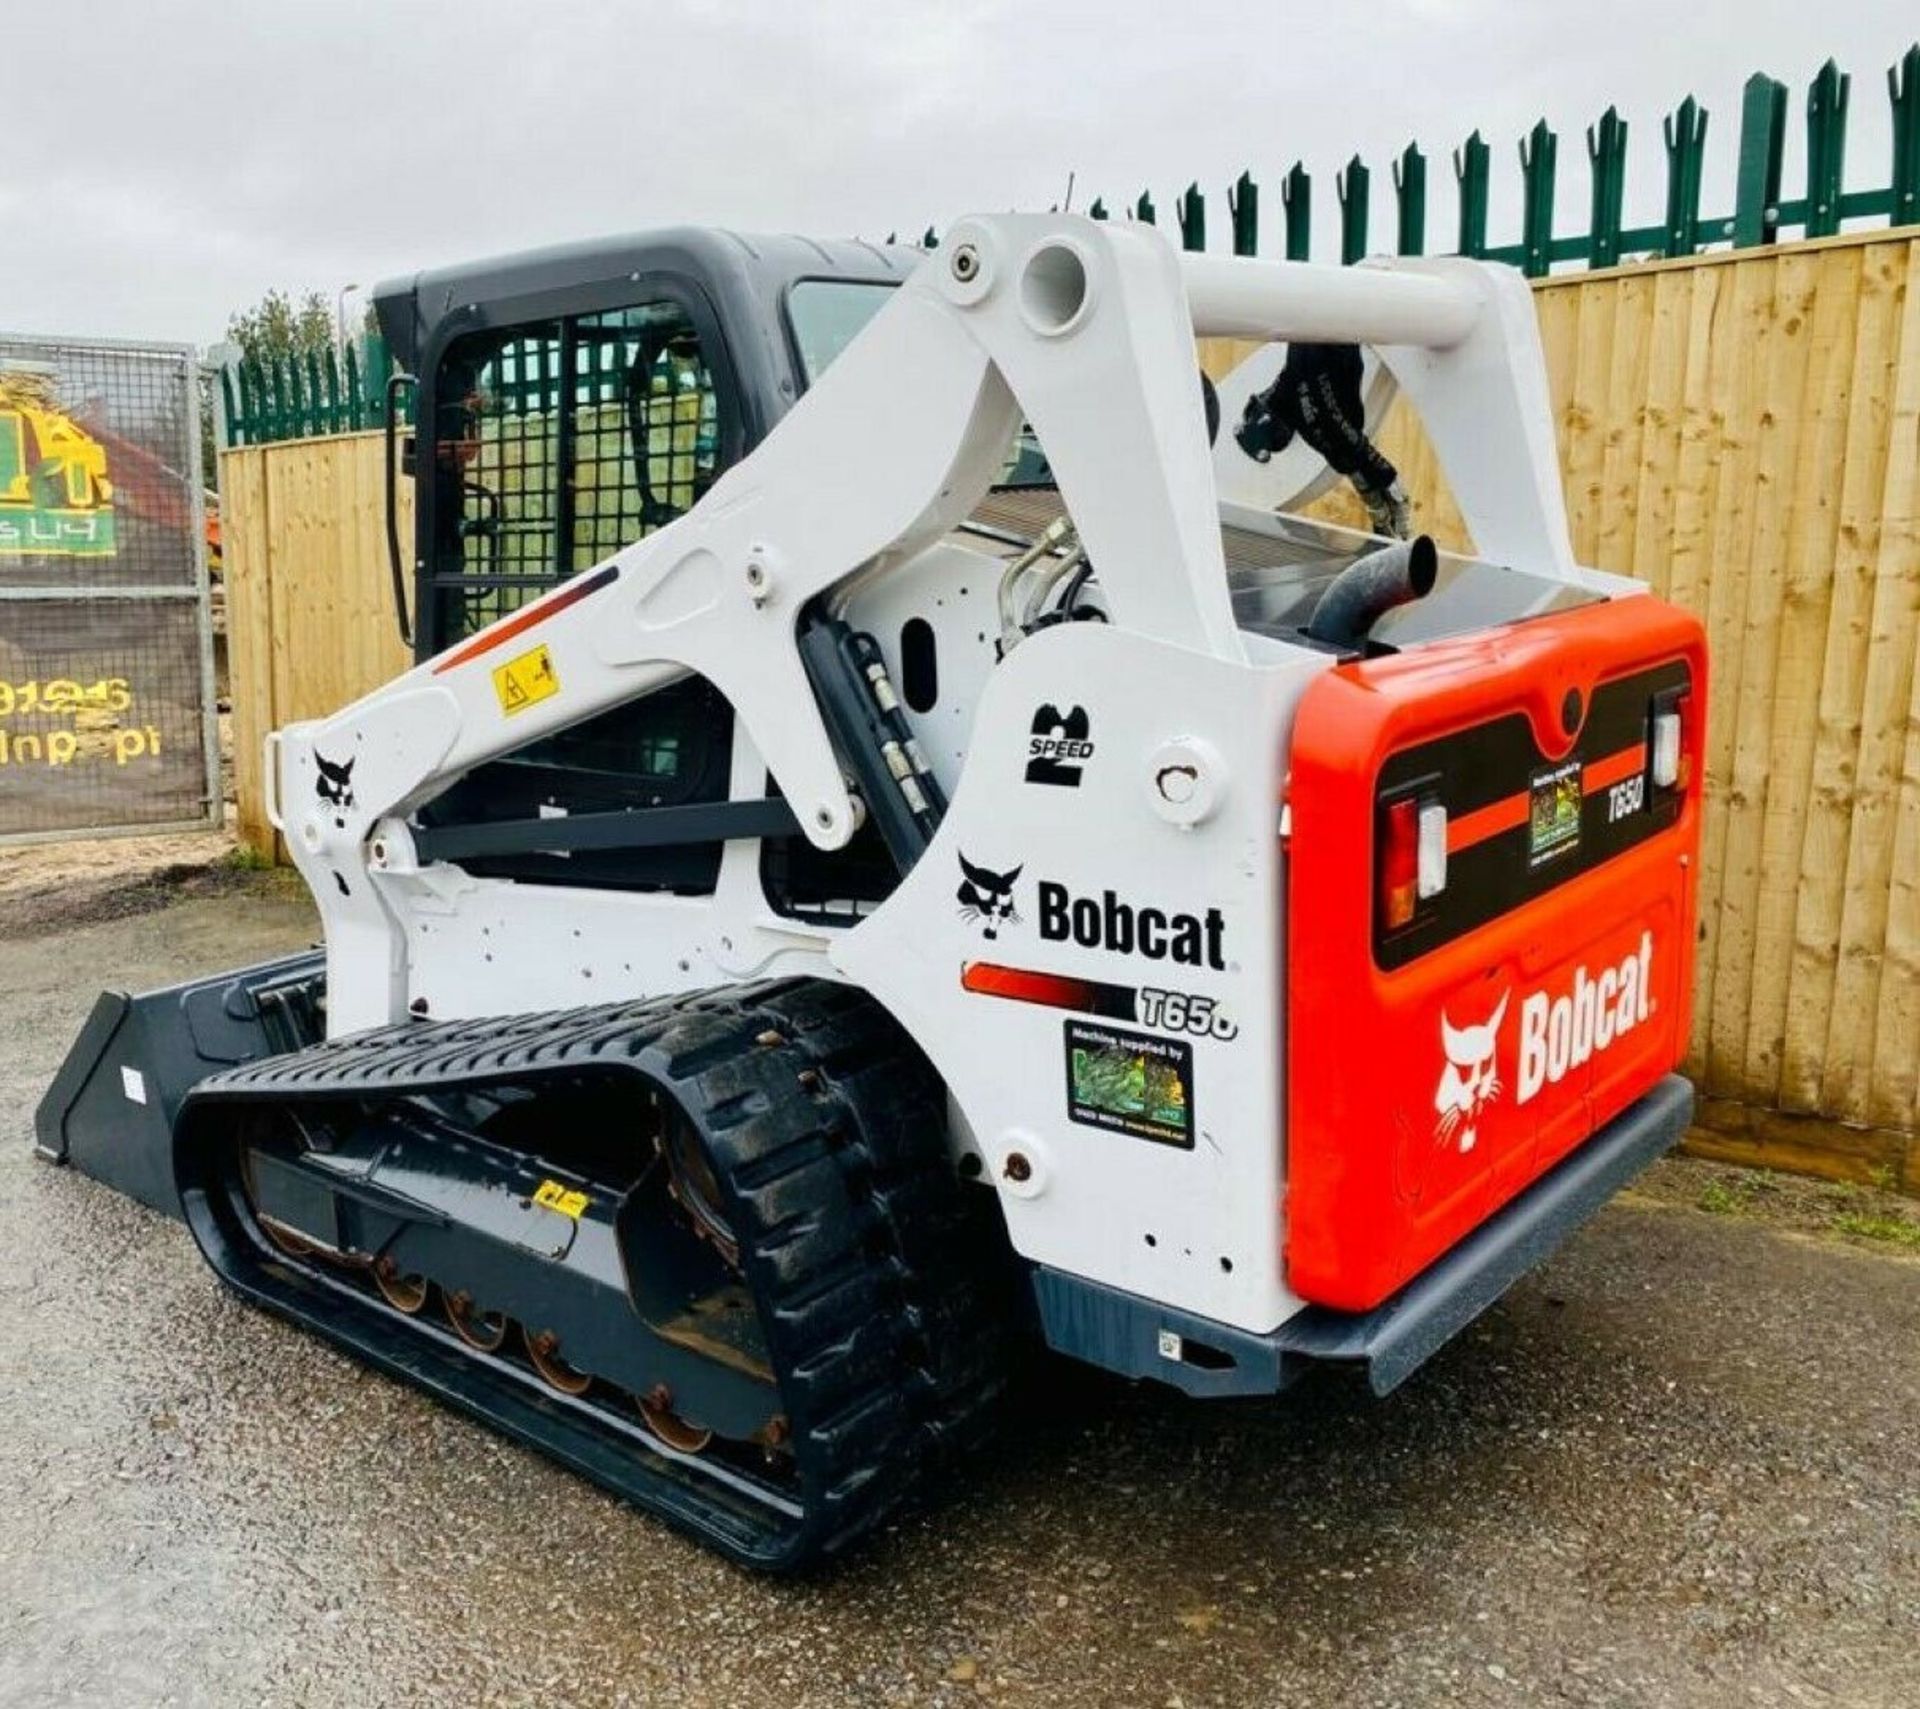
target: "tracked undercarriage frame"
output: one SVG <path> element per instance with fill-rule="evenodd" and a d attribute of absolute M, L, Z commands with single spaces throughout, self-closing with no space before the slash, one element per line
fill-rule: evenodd
<path fill-rule="evenodd" d="M 776 1569 L 831 1555 L 894 1508 L 938 1450 L 967 1438 L 1000 1388 L 1008 1295 L 1003 1272 L 981 1266 L 978 1215 L 947 1164 L 941 1092 L 918 1054 L 872 1001 L 842 984 L 795 981 L 556 1014 L 402 1027 L 291 1053 L 207 1079 L 186 1097 L 175 1140 L 184 1216 L 214 1269 L 242 1294 L 552 1455 L 748 1564 Z"/>

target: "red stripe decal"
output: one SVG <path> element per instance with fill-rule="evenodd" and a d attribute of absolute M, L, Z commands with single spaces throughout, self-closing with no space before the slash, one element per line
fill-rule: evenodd
<path fill-rule="evenodd" d="M 983 962 L 965 963 L 960 981 L 966 991 L 1010 1000 L 1090 1013 L 1113 1019 L 1133 1020 L 1136 1016 L 1135 991 L 1130 987 Z"/>
<path fill-rule="evenodd" d="M 1452 854 L 1527 823 L 1530 793 L 1522 791 L 1455 818 L 1449 818 L 1447 842 L 1448 852 Z"/>
<path fill-rule="evenodd" d="M 1583 771 L 1583 793 L 1589 795 L 1622 782 L 1641 773 L 1646 768 L 1648 759 L 1646 743 L 1638 742 L 1601 759 L 1586 765 Z"/>
<path fill-rule="evenodd" d="M 1530 791 L 1524 790 L 1449 820 L 1447 844 L 1450 855 L 1527 823 L 1530 805 Z M 1646 763 L 1646 744 L 1638 742 L 1582 766 L 1582 795 L 1591 795 L 1641 773 Z"/>
<path fill-rule="evenodd" d="M 550 594 L 496 623 L 434 664 L 432 673 L 437 675 L 490 652 L 611 583 L 619 574 L 618 565 L 610 564 L 589 575 L 563 585 Z"/>

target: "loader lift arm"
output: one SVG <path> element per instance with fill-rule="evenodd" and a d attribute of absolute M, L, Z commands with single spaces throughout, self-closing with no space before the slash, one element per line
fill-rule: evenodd
<path fill-rule="evenodd" d="M 290 848 L 328 918 L 330 1029 L 337 1034 L 395 1021 L 406 1009 L 395 923 L 367 875 L 418 871 L 408 817 L 449 782 L 528 743 L 695 672 L 724 696 L 814 846 L 843 848 L 859 814 L 798 648 L 801 628 L 849 579 L 881 577 L 954 529 L 987 491 L 1024 417 L 1040 437 L 1118 626 L 1233 663 L 1246 657 L 1229 602 L 1207 438 L 1191 382 L 1195 333 L 1355 339 L 1375 343 L 1424 411 L 1482 546 L 1574 581 L 1536 336 L 1512 337 L 1516 315 L 1532 315 L 1522 284 L 1468 263 L 1421 262 L 1353 269 L 1180 257 L 1157 235 L 1065 216 L 1001 216 L 964 221 L 750 456 L 726 472 L 694 510 L 328 719 L 284 731 L 275 759 Z M 516 660 L 543 658 L 559 688 L 521 707 L 496 678 Z M 350 800 L 326 799 L 321 761 L 353 765 Z M 869 476 L 851 492 L 835 476 L 852 463 Z M 899 393 L 902 373 L 915 376 L 910 408 Z"/>

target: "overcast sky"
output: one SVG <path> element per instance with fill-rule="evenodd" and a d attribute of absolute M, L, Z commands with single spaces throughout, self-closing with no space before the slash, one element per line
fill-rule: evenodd
<path fill-rule="evenodd" d="M 1373 166 L 1375 243 L 1393 230 L 1389 160 L 1412 137 L 1431 155 L 1431 247 L 1448 247 L 1455 217 L 1449 151 L 1476 124 L 1494 147 L 1494 240 L 1517 237 L 1516 139 L 1540 115 L 1561 130 L 1561 201 L 1569 230 L 1588 198 L 1583 127 L 1611 100 L 1632 123 L 1629 217 L 1658 217 L 1664 181 L 1658 119 L 1690 90 L 1712 110 L 1705 212 L 1728 211 L 1741 82 L 1762 67 L 1794 89 L 1787 184 L 1797 194 L 1804 155 L 1801 89 L 1829 54 L 1854 75 L 1849 187 L 1888 181 L 1887 67 L 1920 32 L 1914 0 L 1366 0 L 1099 0 L 518 0 L 89 0 L 88 6 L 10 5 L 0 35 L 6 146 L 0 158 L 0 330 L 213 341 L 230 313 L 271 288 L 336 290 L 432 265 L 612 231 L 678 222 L 903 237 L 976 208 L 1047 207 L 1077 172 L 1076 206 L 1153 189 L 1165 223 L 1188 180 L 1209 190 L 1210 235 L 1226 243 L 1225 185 L 1248 167 L 1264 185 L 1263 248 L 1280 245 L 1279 177 L 1297 156 L 1316 174 L 1317 255 L 1334 253 L 1333 170 L 1356 150 Z"/>

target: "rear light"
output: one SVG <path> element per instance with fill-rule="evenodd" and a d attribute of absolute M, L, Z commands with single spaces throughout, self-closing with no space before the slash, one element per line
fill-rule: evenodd
<path fill-rule="evenodd" d="M 1448 818 L 1445 806 L 1437 801 L 1428 800 L 1421 803 L 1418 810 L 1416 887 L 1419 900 L 1431 900 L 1445 889 L 1447 877 L 1447 840 Z"/>
<path fill-rule="evenodd" d="M 1656 790 L 1684 790 L 1689 782 L 1688 736 L 1693 715 L 1693 699 L 1684 689 L 1660 695 L 1653 703 L 1648 727 L 1646 772 L 1649 784 Z"/>
<path fill-rule="evenodd" d="M 1649 768 L 1651 780 L 1656 787 L 1671 789 L 1679 783 L 1682 752 L 1682 719 L 1678 705 L 1658 711 L 1654 716 L 1649 741 Z"/>
<path fill-rule="evenodd" d="M 1448 818 L 1444 804 L 1433 798 L 1407 795 L 1383 804 L 1378 874 L 1378 906 L 1382 929 L 1393 932 L 1412 923 L 1420 905 L 1440 895 L 1446 887 Z"/>
<path fill-rule="evenodd" d="M 1411 923 L 1416 908 L 1419 861 L 1418 803 L 1409 796 L 1387 804 L 1384 811 L 1378 873 L 1378 901 L 1383 928 L 1391 932 Z"/>

